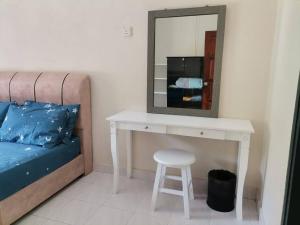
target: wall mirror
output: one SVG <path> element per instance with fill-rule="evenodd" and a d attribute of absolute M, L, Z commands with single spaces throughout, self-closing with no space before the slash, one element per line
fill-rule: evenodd
<path fill-rule="evenodd" d="M 218 111 L 223 45 L 225 21 L 226 6 L 221 6 L 211 6 L 196 8 L 166 10 L 152 11 L 148 12 L 148 50 L 147 111 L 151 113 L 158 113 L 212 117 L 218 117 Z"/>

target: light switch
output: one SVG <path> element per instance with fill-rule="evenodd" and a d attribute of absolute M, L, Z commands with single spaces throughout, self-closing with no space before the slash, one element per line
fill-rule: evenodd
<path fill-rule="evenodd" d="M 125 37 L 129 37 L 133 36 L 133 27 L 131 26 L 123 26 L 123 36 Z"/>

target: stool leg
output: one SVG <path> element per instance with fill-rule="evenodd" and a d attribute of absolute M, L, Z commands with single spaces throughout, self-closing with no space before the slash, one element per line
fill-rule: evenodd
<path fill-rule="evenodd" d="M 186 167 L 185 167 L 181 169 L 182 182 L 183 192 L 184 211 L 185 216 L 188 220 L 190 218 L 189 205 L 189 200 L 188 177 L 188 172 Z"/>
<path fill-rule="evenodd" d="M 158 163 L 156 173 L 154 185 L 152 197 L 152 201 L 151 206 L 152 211 L 155 211 L 156 203 L 159 190 L 159 186 L 161 177 L 162 169 L 162 165 Z"/>
<path fill-rule="evenodd" d="M 189 195 L 191 200 L 194 200 L 193 184 L 192 181 L 191 168 L 190 166 L 187 168 L 188 178 L 189 191 Z"/>
<path fill-rule="evenodd" d="M 162 187 L 162 189 L 165 185 L 165 180 L 166 170 L 166 166 L 162 166 L 161 180 L 160 184 L 161 182 L 160 187 Z"/>

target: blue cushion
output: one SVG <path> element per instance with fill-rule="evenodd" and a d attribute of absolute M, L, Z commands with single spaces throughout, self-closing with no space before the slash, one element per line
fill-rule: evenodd
<path fill-rule="evenodd" d="M 9 107 L 12 102 L 0 102 L 0 128 L 2 124 L 2 123 L 4 120 L 7 113 Z"/>
<path fill-rule="evenodd" d="M 202 89 L 203 87 L 203 80 L 200 78 L 187 78 L 181 77 L 176 80 L 176 87 L 179 88 L 196 89 Z"/>
<path fill-rule="evenodd" d="M 63 109 L 67 110 L 68 114 L 68 120 L 66 124 L 66 126 L 62 133 L 63 137 L 62 138 L 64 143 L 68 143 L 71 140 L 74 128 L 75 128 L 79 112 L 80 108 L 80 104 L 60 105 L 52 103 L 48 103 L 36 102 L 29 100 L 28 100 L 24 102 L 24 105 L 30 106 L 38 108 L 54 108 Z"/>
<path fill-rule="evenodd" d="M 61 135 L 62 132 L 65 128 L 68 116 L 66 109 L 50 108 L 37 108 L 28 106 L 24 106 L 10 105 L 7 114 L 6 119 L 3 123 L 0 129 L 0 141 L 14 142 L 23 144 L 27 144 L 38 145 L 48 148 L 54 147 L 55 145 L 60 144 L 62 140 Z"/>

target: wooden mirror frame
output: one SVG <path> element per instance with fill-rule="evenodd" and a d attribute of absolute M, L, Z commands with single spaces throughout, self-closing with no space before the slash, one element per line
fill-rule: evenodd
<path fill-rule="evenodd" d="M 208 6 L 204 7 L 192 8 L 179 9 L 148 11 L 148 56 L 147 79 L 147 112 L 150 113 L 170 114 L 181 115 L 199 116 L 206 117 L 218 117 L 219 105 L 220 85 L 221 77 L 222 59 L 223 51 L 224 33 L 225 27 L 226 5 L 222 5 L 218 6 Z M 194 109 L 184 108 L 162 107 L 154 107 L 154 77 L 155 55 L 155 20 L 158 18 L 181 17 L 187 16 L 210 15 L 213 14 L 218 15 L 216 49 L 215 55 L 214 76 L 212 103 L 210 110 Z"/>

